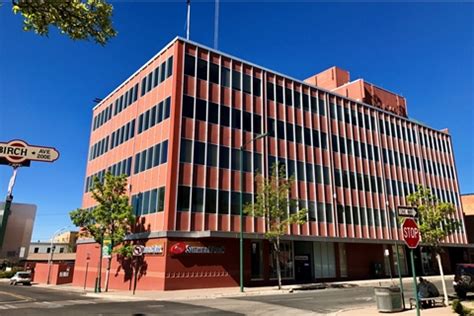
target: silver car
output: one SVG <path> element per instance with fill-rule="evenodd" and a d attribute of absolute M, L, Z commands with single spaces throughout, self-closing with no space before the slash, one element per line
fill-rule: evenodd
<path fill-rule="evenodd" d="M 10 280 L 10 285 L 16 285 L 20 283 L 24 285 L 31 285 L 31 273 L 29 272 L 16 272 L 16 273 Z"/>

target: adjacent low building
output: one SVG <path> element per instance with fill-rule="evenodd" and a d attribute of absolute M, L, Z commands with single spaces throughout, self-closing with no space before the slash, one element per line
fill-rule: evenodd
<path fill-rule="evenodd" d="M 393 252 L 399 247 L 402 273 L 407 274 L 406 253 L 396 215 L 397 206 L 405 205 L 405 197 L 421 185 L 429 187 L 439 199 L 452 203 L 457 208 L 454 217 L 462 226 L 446 239 L 445 268 L 448 274 L 467 242 L 451 137 L 447 130 L 437 130 L 408 118 L 406 98 L 360 79 L 351 82 L 347 71 L 334 67 L 305 80 L 299 80 L 181 38 L 176 38 L 94 107 L 83 201 L 83 208 L 95 207 L 90 191 L 94 176 L 102 179 L 107 171 L 128 176 L 129 195 L 138 223 L 135 233 L 129 238 L 135 243 L 146 246 L 139 265 L 138 289 L 166 290 L 239 285 L 239 228 L 244 225 L 244 280 L 246 286 L 274 284 L 276 275 L 275 262 L 268 243 L 264 240 L 265 220 L 247 215 L 240 223 L 240 168 L 243 175 L 243 201 L 251 203 L 255 189 L 254 178 L 258 172 L 268 177 L 272 165 L 278 161 L 295 180 L 291 195 L 298 205 L 308 209 L 307 224 L 290 226 L 281 246 L 280 262 L 284 283 L 383 277 L 396 269 Z M 91 240 L 83 239 L 78 242 L 74 284 L 83 285 L 86 270 L 93 274 L 97 273 L 99 246 Z M 128 289 L 133 279 L 132 262 L 114 255 L 110 283 L 111 288 Z M 425 251 L 416 254 L 419 272 L 432 273 Z M 250 143 L 253 137 L 264 132 L 268 135 Z M 243 162 L 239 158 L 239 148 L 244 144 Z M 94 278 L 88 278 L 88 287 L 94 287 Z M 386 249 L 391 256 L 383 257 Z"/>

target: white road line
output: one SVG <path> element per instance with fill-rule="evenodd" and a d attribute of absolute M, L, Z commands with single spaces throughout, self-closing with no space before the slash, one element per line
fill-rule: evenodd
<path fill-rule="evenodd" d="M 13 305 L 9 304 L 4 304 L 3 306 L 8 308 L 6 309 L 16 309 L 17 307 Z"/>

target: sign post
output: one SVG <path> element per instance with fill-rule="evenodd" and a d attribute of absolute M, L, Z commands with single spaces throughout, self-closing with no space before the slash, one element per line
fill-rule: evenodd
<path fill-rule="evenodd" d="M 139 264 L 139 260 L 142 258 L 143 254 L 144 246 L 140 245 L 135 245 L 132 252 L 133 256 L 135 260 L 135 270 L 133 291 L 133 295 L 135 295 L 135 293 L 137 285 L 138 274 Z"/>
<path fill-rule="evenodd" d="M 0 164 L 9 165 L 13 167 L 13 174 L 10 180 L 3 213 L 0 213 L 0 250 L 2 247 L 11 206 L 13 199 L 13 189 L 16 179 L 18 168 L 22 166 L 29 166 L 31 161 L 52 162 L 59 158 L 59 153 L 55 148 L 50 147 L 30 145 L 24 141 L 20 140 L 13 140 L 7 143 L 0 142 Z"/>
<path fill-rule="evenodd" d="M 410 256 L 412 275 L 413 277 L 414 293 L 416 301 L 416 310 L 417 316 L 420 316 L 420 307 L 418 293 L 417 288 L 416 275 L 413 250 L 417 248 L 419 244 L 420 240 L 420 234 L 417 223 L 414 219 L 410 218 L 405 218 L 405 219 L 402 225 L 403 238 L 406 244 L 410 249 Z"/>

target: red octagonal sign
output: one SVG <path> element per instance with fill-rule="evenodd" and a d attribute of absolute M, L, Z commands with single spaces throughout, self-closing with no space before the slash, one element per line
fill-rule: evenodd
<path fill-rule="evenodd" d="M 417 248 L 419 244 L 420 240 L 420 234 L 418 226 L 415 220 L 411 218 L 405 218 L 404 223 L 403 221 L 402 228 L 403 238 L 407 246 L 412 249 Z"/>

